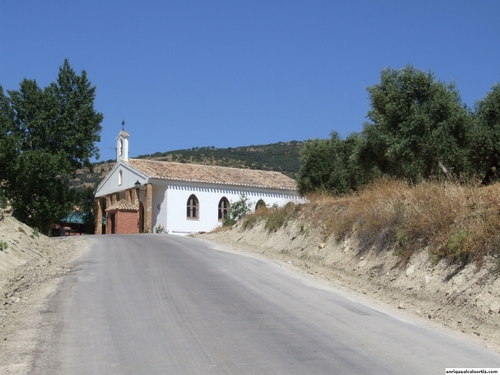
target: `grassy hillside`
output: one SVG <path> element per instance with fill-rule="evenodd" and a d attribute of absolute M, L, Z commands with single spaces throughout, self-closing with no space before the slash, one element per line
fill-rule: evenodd
<path fill-rule="evenodd" d="M 196 147 L 191 149 L 162 152 L 157 152 L 153 154 L 140 155 L 134 158 L 187 163 L 223 166 L 250 169 L 257 169 L 275 171 L 281 171 L 290 177 L 294 178 L 300 167 L 299 157 L 299 153 L 303 145 L 302 141 L 290 141 L 264 145 L 255 145 L 232 148 Z M 90 173 L 87 169 L 78 171 L 75 177 L 70 183 L 71 187 L 75 188 L 86 187 L 92 187 L 106 175 L 111 170 L 115 163 L 115 160 L 111 159 L 104 162 L 99 162 L 94 164 L 94 172 Z"/>

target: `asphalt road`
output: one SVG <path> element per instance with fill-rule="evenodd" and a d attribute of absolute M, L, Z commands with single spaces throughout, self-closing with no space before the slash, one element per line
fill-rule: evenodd
<path fill-rule="evenodd" d="M 500 368 L 500 356 L 483 348 L 441 332 L 401 319 L 389 313 L 363 304 L 303 275 L 295 273 L 277 263 L 214 249 L 210 243 L 195 239 L 170 235 L 106 235 L 93 237 L 92 249 L 79 260 L 76 269 L 67 275 L 44 314 L 44 327 L 32 374 L 302 374 L 443 374 L 448 367 Z"/>

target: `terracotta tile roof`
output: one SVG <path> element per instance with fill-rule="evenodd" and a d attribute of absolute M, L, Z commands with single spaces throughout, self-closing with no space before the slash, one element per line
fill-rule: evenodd
<path fill-rule="evenodd" d="M 117 202 L 116 202 L 108 207 L 105 211 L 111 211 L 115 210 L 124 211 L 137 211 L 138 207 L 130 203 L 123 199 Z"/>
<path fill-rule="evenodd" d="M 203 165 L 156 161 L 143 159 L 130 159 L 126 162 L 137 170 L 152 178 L 179 181 L 207 183 L 266 188 L 285 190 L 297 190 L 297 185 L 295 180 L 279 172 L 224 167 Z"/>

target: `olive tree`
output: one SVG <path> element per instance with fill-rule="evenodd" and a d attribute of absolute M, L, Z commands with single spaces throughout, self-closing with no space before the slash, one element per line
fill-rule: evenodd
<path fill-rule="evenodd" d="M 361 139 L 357 133 L 354 133 L 345 139 L 341 139 L 337 132 L 332 131 L 330 139 L 316 139 L 306 141 L 300 153 L 301 166 L 297 175 L 297 181 L 300 194 L 304 195 L 311 192 L 320 191 L 336 194 L 344 194 L 356 189 L 367 181 L 367 176 L 364 170 L 362 169 L 356 156 L 356 151 L 360 146 Z"/>
<path fill-rule="evenodd" d="M 368 87 L 371 106 L 367 116 L 371 122 L 365 122 L 362 134 L 365 143 L 359 152 L 361 162 L 368 168 L 378 168 L 382 173 L 413 181 L 434 177 L 456 178 L 468 175 L 471 170 L 469 148 L 472 137 L 472 116 L 460 99 L 458 91 L 453 84 L 446 84 L 437 80 L 432 72 L 424 72 L 409 65 L 399 71 L 389 68 L 382 70 L 379 84 Z"/>
<path fill-rule="evenodd" d="M 474 141 L 472 142 L 471 153 L 476 172 L 481 179 L 483 184 L 489 184 L 494 177 L 498 178 L 498 169 L 500 161 L 500 84 L 495 84 L 483 99 L 478 101 L 475 108 L 475 124 Z"/>

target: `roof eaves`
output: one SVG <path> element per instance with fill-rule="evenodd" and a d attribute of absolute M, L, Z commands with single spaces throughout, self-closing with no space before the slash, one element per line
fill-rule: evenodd
<path fill-rule="evenodd" d="M 199 183 L 216 184 L 220 185 L 224 185 L 241 186 L 246 187 L 263 188 L 267 189 L 288 190 L 296 190 L 296 188 L 293 188 L 281 186 L 259 185 L 254 184 L 250 184 L 231 182 L 216 181 L 202 180 L 189 179 L 173 178 L 162 176 L 151 176 L 151 178 L 174 181 L 186 182 Z"/>

